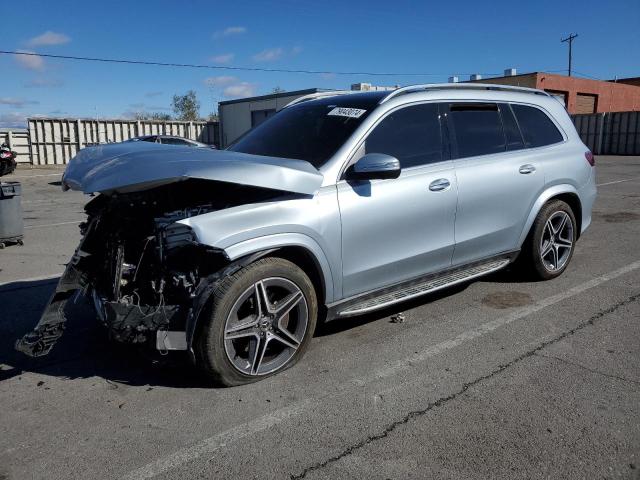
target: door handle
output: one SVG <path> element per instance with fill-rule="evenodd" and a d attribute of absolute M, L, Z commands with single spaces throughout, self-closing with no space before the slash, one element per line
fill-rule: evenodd
<path fill-rule="evenodd" d="M 447 189 L 450 187 L 450 183 L 448 179 L 442 178 L 432 181 L 429 186 L 429 190 L 434 191 L 442 191 Z"/>
<path fill-rule="evenodd" d="M 530 164 L 526 164 L 519 167 L 519 173 L 524 174 L 529 174 L 535 172 L 536 170 L 535 166 L 534 166 Z"/>

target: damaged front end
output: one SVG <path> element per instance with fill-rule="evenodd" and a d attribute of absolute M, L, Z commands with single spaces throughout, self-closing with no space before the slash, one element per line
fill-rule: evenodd
<path fill-rule="evenodd" d="M 66 269 L 40 321 L 33 330 L 17 342 L 16 348 L 29 356 L 40 356 L 48 354 L 65 329 L 65 306 L 76 295 L 85 294 L 92 300 L 99 318 L 107 327 L 112 338 L 123 343 L 153 345 L 160 350 L 183 350 L 188 348 L 188 332 L 204 303 L 211 284 L 227 272 L 230 263 L 222 251 L 198 243 L 189 227 L 177 221 L 240 204 L 264 201 L 279 193 L 272 190 L 202 180 L 190 179 L 138 192 L 101 194 L 86 204 L 87 221 L 81 225 L 82 240 Z"/>

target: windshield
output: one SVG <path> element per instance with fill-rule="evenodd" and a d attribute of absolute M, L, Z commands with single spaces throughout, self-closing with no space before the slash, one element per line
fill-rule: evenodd
<path fill-rule="evenodd" d="M 325 164 L 378 104 L 381 97 L 377 94 L 359 94 L 355 95 L 343 95 L 317 100 L 307 101 L 284 109 L 255 128 L 251 130 L 230 146 L 227 150 L 258 155 L 306 160 L 318 168 Z"/>

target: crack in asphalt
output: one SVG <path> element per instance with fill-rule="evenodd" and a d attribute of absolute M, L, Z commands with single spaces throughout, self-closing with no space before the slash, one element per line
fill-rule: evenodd
<path fill-rule="evenodd" d="M 550 355 L 544 355 L 536 354 L 536 356 L 543 358 L 555 360 L 569 365 L 574 366 L 592 373 L 609 378 L 618 380 L 636 385 L 640 385 L 640 381 L 638 381 L 615 375 L 606 373 L 601 371 L 590 368 L 584 365 L 567 360 L 556 356 Z"/>
<path fill-rule="evenodd" d="M 370 436 L 346 448 L 342 452 L 323 461 L 314 464 L 306 468 L 298 475 L 290 474 L 290 480 L 299 480 L 304 478 L 310 473 L 324 468 L 346 457 L 370 444 L 386 437 L 399 427 L 408 423 L 412 420 L 425 415 L 431 411 L 457 398 L 471 388 L 501 373 L 524 360 L 533 356 L 550 345 L 557 343 L 569 337 L 622 307 L 634 302 L 640 299 L 640 292 L 627 298 L 606 309 L 600 311 L 575 327 L 549 340 L 542 342 L 536 347 L 516 357 L 508 363 L 500 365 L 489 373 L 479 377 L 472 381 L 464 384 L 460 389 L 455 392 L 431 402 L 423 409 L 409 412 L 402 418 L 391 423 L 379 433 Z"/>

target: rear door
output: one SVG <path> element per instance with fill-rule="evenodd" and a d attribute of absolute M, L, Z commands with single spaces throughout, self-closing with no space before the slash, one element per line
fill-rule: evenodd
<path fill-rule="evenodd" d="M 455 248 L 452 265 L 460 265 L 519 248 L 518 241 L 531 207 L 544 185 L 544 176 L 536 156 L 528 154 L 518 125 L 509 104 L 501 103 L 450 103 L 448 107 L 448 122 L 451 132 L 452 148 L 459 191 L 455 227 Z"/>
<path fill-rule="evenodd" d="M 347 182 L 343 180 L 337 183 L 342 226 L 343 276 L 343 296 L 347 297 L 407 280 L 427 273 L 450 267 L 454 243 L 454 226 L 457 195 L 456 177 L 448 152 L 443 146 L 441 123 L 437 103 L 407 106 L 391 112 L 376 125 L 361 147 L 358 153 L 384 153 L 399 158 L 402 171 L 398 179 Z"/>

